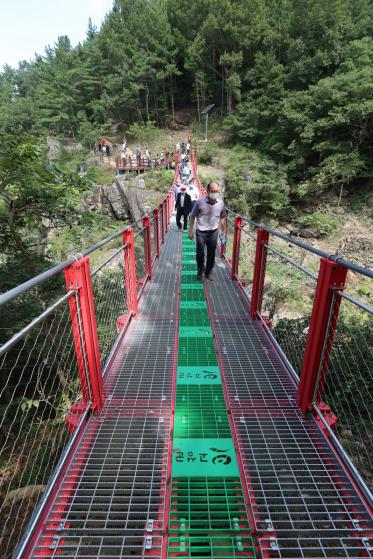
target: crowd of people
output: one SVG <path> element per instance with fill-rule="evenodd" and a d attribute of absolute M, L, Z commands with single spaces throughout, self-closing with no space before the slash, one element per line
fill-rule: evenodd
<path fill-rule="evenodd" d="M 174 164 L 174 152 L 165 147 L 160 154 L 153 155 L 146 145 L 145 150 L 139 143 L 137 146 L 134 153 L 128 149 L 125 137 L 122 142 L 120 159 L 117 163 L 117 165 L 125 168 L 156 168 L 160 167 L 173 168 Z"/>
<path fill-rule="evenodd" d="M 190 160 L 190 142 L 176 143 L 176 153 L 178 153 L 180 161 L 179 166 L 179 178 L 174 187 L 174 192 L 176 215 L 176 221 L 178 229 L 182 229 L 181 219 L 183 219 L 183 227 L 186 231 L 188 224 L 188 217 L 192 209 L 195 202 L 199 197 L 199 191 L 196 185 Z"/>
<path fill-rule="evenodd" d="M 179 174 L 180 178 L 174 188 L 177 229 L 182 230 L 182 218 L 184 231 L 188 229 L 188 218 L 189 222 L 188 238 L 192 240 L 196 237 L 196 249 L 197 279 L 202 281 L 203 277 L 210 281 L 215 281 L 212 272 L 214 267 L 217 242 L 219 237 L 222 246 L 226 241 L 225 233 L 226 229 L 226 213 L 225 206 L 220 194 L 220 185 L 215 181 L 211 181 L 207 186 L 207 196 L 200 197 L 193 173 L 193 169 L 190 163 L 190 138 L 188 142 L 176 145 L 176 151 L 180 155 Z"/>

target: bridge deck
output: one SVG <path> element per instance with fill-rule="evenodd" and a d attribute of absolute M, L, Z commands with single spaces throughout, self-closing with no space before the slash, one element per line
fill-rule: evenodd
<path fill-rule="evenodd" d="M 146 285 L 141 301 L 139 317 L 132 321 L 116 356 L 115 362 L 105 379 L 105 405 L 102 414 L 90 417 L 83 436 L 65 473 L 62 485 L 55 495 L 42 533 L 35 545 L 32 557 L 116 558 L 121 557 L 167 557 L 165 533 L 168 526 L 169 479 L 172 448 L 170 443 L 173 421 L 181 261 L 181 235 L 172 224 L 152 281 Z M 254 518 L 253 534 L 256 538 L 258 555 L 277 558 L 314 557 L 350 557 L 373 556 L 369 543 L 369 516 L 361 501 L 313 419 L 306 419 L 298 412 L 295 402 L 295 387 L 262 329 L 248 318 L 246 299 L 231 281 L 223 263 L 218 259 L 216 269 L 217 281 L 205 287 L 224 386 L 227 407 L 236 444 L 250 518 Z M 177 553 L 182 557 L 218 556 L 222 557 L 245 556 L 239 550 L 230 555 L 225 552 L 199 552 L 198 541 L 194 551 Z"/>

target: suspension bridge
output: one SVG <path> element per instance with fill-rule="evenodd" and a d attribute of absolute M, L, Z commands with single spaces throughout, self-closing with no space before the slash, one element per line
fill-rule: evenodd
<path fill-rule="evenodd" d="M 195 245 L 174 225 L 172 189 L 154 213 L 0 297 L 0 304 L 4 310 L 41 294 L 55 281 L 54 295 L 65 281 L 66 289 L 1 346 L 3 415 L 2 452 L 8 464 L 2 485 L 1 546 L 3 557 L 28 558 L 120 558 L 227 557 L 298 558 L 373 557 L 372 495 L 371 491 L 372 371 L 369 367 L 372 335 L 357 335 L 352 324 L 341 320 L 347 305 L 363 318 L 355 324 L 370 324 L 372 309 L 348 287 L 373 278 L 371 271 L 328 254 L 228 211 L 227 243 L 219 248 L 214 283 L 196 281 Z M 281 287 L 283 301 L 294 276 L 300 281 L 299 306 L 308 301 L 300 328 L 294 329 L 290 320 L 275 321 L 268 309 L 277 284 L 275 263 L 283 268 L 287 281 Z M 197 161 L 192 155 L 193 170 L 202 195 L 203 188 L 197 177 Z M 357 347 L 360 357 L 346 360 L 346 345 L 353 356 Z M 20 489 L 33 486 L 32 500 Z M 346 400 L 341 392 L 345 386 L 353 387 Z"/>

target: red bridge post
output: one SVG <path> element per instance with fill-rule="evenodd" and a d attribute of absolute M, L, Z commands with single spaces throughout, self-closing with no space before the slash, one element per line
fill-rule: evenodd
<path fill-rule="evenodd" d="M 156 255 L 159 259 L 160 252 L 160 248 L 159 231 L 159 214 L 158 209 L 154 209 L 153 212 L 154 219 L 155 235 L 155 245 Z"/>
<path fill-rule="evenodd" d="M 169 212 L 168 219 L 169 223 L 170 223 L 172 215 L 173 207 L 173 203 L 172 201 L 173 195 L 169 194 L 168 196 L 169 204 Z"/>
<path fill-rule="evenodd" d="M 86 256 L 74 263 L 65 270 L 66 287 L 68 291 L 77 290 L 77 295 L 69 298 L 70 312 L 73 328 L 73 334 L 79 372 L 82 389 L 83 399 L 87 404 L 91 399 L 91 406 L 93 410 L 98 411 L 102 409 L 104 399 L 102 377 L 94 303 L 93 293 L 90 272 L 89 260 Z"/>
<path fill-rule="evenodd" d="M 268 243 L 269 237 L 269 233 L 263 229 L 259 228 L 257 230 L 256 251 L 254 267 L 254 271 L 250 310 L 250 315 L 252 319 L 256 318 L 257 313 L 261 311 L 264 289 L 265 276 L 266 270 L 267 250 L 266 246 Z"/>
<path fill-rule="evenodd" d="M 319 403 L 321 399 L 335 332 L 341 299 L 341 295 L 334 293 L 338 290 L 343 290 L 345 284 L 347 269 L 336 262 L 321 257 L 317 284 L 312 311 L 311 319 L 301 371 L 300 383 L 298 389 L 297 402 L 300 409 L 304 414 L 311 409 L 313 402 Z"/>
<path fill-rule="evenodd" d="M 231 273 L 231 279 L 238 279 L 238 269 L 240 250 L 241 236 L 242 218 L 238 216 L 235 219 L 234 225 L 233 248 L 232 256 Z"/>
<path fill-rule="evenodd" d="M 164 210 L 164 220 L 165 236 L 167 235 L 168 229 L 168 197 L 166 197 L 163 208 Z"/>
<path fill-rule="evenodd" d="M 160 208 L 160 213 L 161 221 L 160 219 L 161 229 L 161 244 L 163 244 L 165 239 L 165 235 L 164 216 L 164 205 L 163 201 L 160 205 L 159 210 Z"/>
<path fill-rule="evenodd" d="M 124 265 L 126 288 L 127 305 L 128 309 L 132 314 L 137 315 L 138 313 L 137 286 L 135 254 L 135 249 L 134 232 L 133 227 L 130 227 L 124 231 L 122 236 L 124 247 Z"/>
<path fill-rule="evenodd" d="M 149 281 L 152 277 L 152 266 L 151 243 L 150 218 L 151 217 L 147 216 L 143 218 L 144 236 L 144 246 L 145 264 L 145 268 Z"/>

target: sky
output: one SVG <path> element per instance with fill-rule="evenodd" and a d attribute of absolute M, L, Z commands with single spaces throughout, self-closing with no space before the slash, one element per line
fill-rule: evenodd
<path fill-rule="evenodd" d="M 114 0 L 0 0 L 0 71 L 5 63 L 17 68 L 19 60 L 29 60 L 34 58 L 35 54 L 43 54 L 45 47 L 54 44 L 59 36 L 68 34 L 73 46 L 85 39 L 89 16 L 98 29 L 106 14 L 111 8 Z"/>

